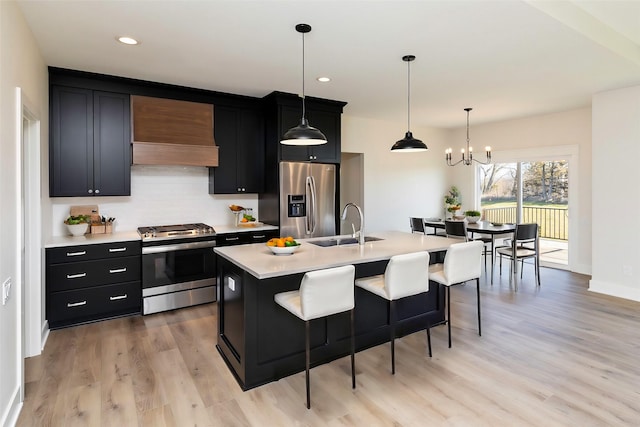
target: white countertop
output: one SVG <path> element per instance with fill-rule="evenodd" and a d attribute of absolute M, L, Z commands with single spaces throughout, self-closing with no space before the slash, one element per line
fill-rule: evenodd
<path fill-rule="evenodd" d="M 49 248 L 68 246 L 74 246 L 90 244 L 97 244 L 124 241 L 141 240 L 137 230 L 127 231 L 111 233 L 95 234 L 86 234 L 82 236 L 73 236 L 69 235 L 63 236 L 54 236 L 48 239 L 44 247 Z M 254 227 L 238 227 L 226 225 L 221 225 L 213 226 L 217 234 L 224 234 L 240 232 L 245 232 L 269 230 L 278 230 L 279 227 L 267 224 Z"/>
<path fill-rule="evenodd" d="M 97 234 L 87 234 L 80 236 L 53 236 L 47 241 L 44 247 L 49 248 L 68 246 L 73 246 L 93 244 L 97 244 L 128 241 L 141 240 L 140 235 L 135 231 L 128 231 L 126 232 L 120 232 Z"/>
<path fill-rule="evenodd" d="M 420 251 L 427 251 L 431 252 L 445 250 L 453 243 L 460 241 L 444 237 L 395 231 L 374 232 L 370 235 L 384 240 L 367 242 L 362 246 L 356 244 L 327 247 L 322 247 L 309 243 L 310 241 L 328 239 L 328 237 L 309 239 L 296 239 L 302 245 L 293 255 L 274 255 L 264 243 L 259 243 L 247 245 L 220 247 L 215 249 L 216 253 L 234 263 L 257 278 L 262 279 L 287 275 L 350 264 L 365 263 L 386 260 L 395 255 Z"/>
<path fill-rule="evenodd" d="M 216 230 L 216 234 L 226 234 L 240 232 L 262 231 L 265 230 L 277 230 L 280 228 L 277 226 L 266 224 L 259 226 L 241 226 L 235 227 L 237 226 L 223 225 L 224 226 L 218 225 L 212 227 Z"/>

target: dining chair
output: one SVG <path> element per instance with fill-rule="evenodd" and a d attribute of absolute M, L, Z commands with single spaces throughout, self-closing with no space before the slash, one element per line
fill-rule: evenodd
<path fill-rule="evenodd" d="M 516 279 L 515 284 L 515 289 L 517 292 L 517 262 L 521 260 L 521 280 L 523 272 L 525 259 L 533 258 L 536 283 L 540 287 L 539 256 L 539 238 L 538 234 L 539 226 L 535 223 L 529 223 L 525 224 L 516 224 L 513 238 L 510 242 L 510 246 L 501 247 L 497 248 L 496 252 L 500 257 L 500 276 L 502 272 L 502 256 L 509 258 L 511 262 L 510 267 L 510 284 L 512 279 Z"/>
<path fill-rule="evenodd" d="M 432 264 L 429 268 L 429 275 L 430 279 L 445 286 L 446 290 L 445 294 L 447 307 L 448 343 L 451 348 L 451 328 L 450 287 L 461 284 L 471 280 L 476 280 L 477 290 L 477 302 L 478 332 L 481 337 L 481 320 L 480 289 L 481 263 L 483 243 L 479 241 L 471 241 L 453 244 L 448 248 L 445 256 L 444 263 Z"/>
<path fill-rule="evenodd" d="M 403 298 L 428 292 L 429 288 L 429 253 L 425 251 L 392 256 L 386 267 L 384 274 L 362 278 L 355 280 L 355 286 L 387 300 L 389 312 L 391 354 L 391 373 L 395 375 L 395 345 L 397 318 L 396 309 L 396 301 Z M 427 334 L 427 341 L 429 356 L 432 357 L 430 330 L 430 325 L 427 321 L 425 326 Z"/>
<path fill-rule="evenodd" d="M 426 234 L 425 230 L 424 219 L 422 218 L 414 217 L 410 217 L 410 224 L 411 232 L 413 233 L 417 233 Z"/>
<path fill-rule="evenodd" d="M 356 387 L 355 377 L 354 312 L 355 303 L 354 290 L 355 267 L 351 265 L 313 271 L 305 273 L 301 281 L 299 290 L 278 293 L 274 296 L 275 302 L 305 322 L 305 363 L 307 408 L 310 409 L 310 380 L 309 376 L 310 362 L 310 320 L 321 318 L 344 312 L 350 311 L 351 341 L 350 345 L 352 388 Z"/>
<path fill-rule="evenodd" d="M 465 221 L 445 220 L 445 231 L 447 237 L 458 238 L 464 239 L 464 241 L 468 241 L 468 235 Z"/>

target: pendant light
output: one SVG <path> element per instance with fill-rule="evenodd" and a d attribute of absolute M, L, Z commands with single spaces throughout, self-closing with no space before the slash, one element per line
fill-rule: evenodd
<path fill-rule="evenodd" d="M 413 138 L 412 132 L 410 130 L 410 62 L 416 59 L 414 55 L 406 55 L 402 57 L 403 61 L 407 62 L 408 72 L 408 103 L 407 101 L 408 109 L 408 129 L 404 138 L 396 142 L 391 149 L 392 152 L 418 152 L 425 151 L 429 148 L 420 140 Z"/>
<path fill-rule="evenodd" d="M 309 125 L 305 115 L 305 90 L 304 67 L 305 63 L 304 42 L 304 34 L 311 32 L 311 26 L 307 24 L 298 24 L 295 28 L 297 32 L 302 33 L 302 116 L 300 124 L 288 130 L 283 136 L 280 143 L 286 145 L 315 145 L 326 144 L 327 142 L 326 136 L 319 130 Z"/>

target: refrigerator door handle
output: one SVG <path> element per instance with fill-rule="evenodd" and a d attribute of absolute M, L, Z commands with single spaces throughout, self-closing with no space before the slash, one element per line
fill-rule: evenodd
<path fill-rule="evenodd" d="M 306 230 L 307 234 L 314 234 L 317 225 L 316 198 L 316 188 L 315 181 L 313 176 L 307 176 L 306 180 L 307 192 L 308 192 L 307 199 L 307 203 Z"/>

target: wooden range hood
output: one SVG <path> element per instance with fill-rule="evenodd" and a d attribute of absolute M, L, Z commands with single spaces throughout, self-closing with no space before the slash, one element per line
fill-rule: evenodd
<path fill-rule="evenodd" d="M 154 165 L 176 165 L 218 167 L 218 148 L 215 144 L 213 133 L 213 105 L 208 104 L 131 95 L 133 164 Z"/>

